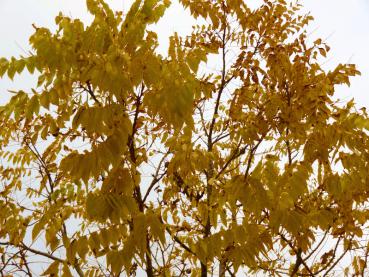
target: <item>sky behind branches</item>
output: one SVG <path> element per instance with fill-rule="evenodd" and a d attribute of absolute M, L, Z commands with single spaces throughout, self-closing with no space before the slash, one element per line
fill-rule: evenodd
<path fill-rule="evenodd" d="M 301 0 L 300 2 L 305 6 L 304 11 L 309 12 L 317 19 L 309 26 L 309 40 L 312 42 L 320 37 L 332 47 L 327 60 L 323 61 L 325 69 L 330 69 L 340 63 L 355 63 L 363 75 L 353 79 L 351 88 L 340 87 L 336 96 L 346 101 L 354 97 L 359 107 L 363 106 L 369 108 L 369 0 Z M 84 21 L 88 21 L 92 18 L 86 13 L 85 0 L 0 0 L 0 55 L 8 58 L 12 56 L 26 55 L 29 49 L 28 38 L 34 31 L 32 24 L 48 27 L 55 30 L 54 18 L 61 10 L 64 14 L 73 18 L 80 18 Z M 159 34 L 164 50 L 167 43 L 166 38 L 175 31 L 181 34 L 188 34 L 191 30 L 191 23 L 187 14 L 183 13 L 179 5 L 173 5 L 159 24 L 155 29 Z M 5 78 L 0 80 L 0 105 L 9 99 L 8 89 L 15 90 L 21 89 L 28 90 L 35 85 L 35 78 L 26 73 L 21 76 L 17 76 L 13 82 Z M 113 8 L 126 10 L 132 1 L 116 0 L 108 0 Z M 247 0 L 252 6 L 259 0 Z"/>

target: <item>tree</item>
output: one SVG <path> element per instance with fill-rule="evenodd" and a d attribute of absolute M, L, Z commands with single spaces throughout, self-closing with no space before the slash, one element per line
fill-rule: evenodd
<path fill-rule="evenodd" d="M 0 60 L 0 74 L 11 78 L 25 70 L 38 75 L 37 87 L 29 91 L 17 91 L 0 110 L 1 183 L 0 204 L 0 271 L 2 275 L 19 273 L 29 276 L 44 269 L 43 276 L 126 276 L 144 273 L 148 276 L 235 276 L 237 272 L 263 272 L 268 275 L 313 276 L 332 274 L 343 264 L 346 274 L 365 275 L 369 248 L 365 231 L 369 214 L 366 209 L 369 192 L 369 120 L 365 109 L 357 110 L 353 102 L 343 103 L 334 98 L 336 85 L 350 84 L 349 77 L 359 74 L 354 65 L 341 64 L 331 71 L 324 71 L 319 63 L 330 49 L 321 39 L 309 42 L 305 27 L 313 18 L 300 12 L 301 6 L 280 0 L 266 0 L 253 10 L 242 0 L 183 0 L 179 1 L 199 22 L 190 36 L 183 37 L 173 33 L 167 55 L 159 55 L 157 34 L 147 28 L 160 20 L 170 4 L 170 0 L 136 0 L 127 13 L 115 12 L 102 0 L 86 0 L 87 8 L 94 18 L 90 26 L 61 14 L 56 17 L 57 31 L 36 27 L 29 41 L 33 50 L 29 56 Z M 212 70 L 205 68 L 209 60 L 218 62 L 218 68 Z"/>

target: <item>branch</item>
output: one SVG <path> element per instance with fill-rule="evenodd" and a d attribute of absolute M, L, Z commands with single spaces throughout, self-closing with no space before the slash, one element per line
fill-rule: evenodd
<path fill-rule="evenodd" d="M 296 262 L 293 270 L 291 274 L 291 277 L 297 275 L 299 267 L 300 267 L 301 263 L 309 273 L 310 276 L 315 276 L 315 274 L 311 271 L 309 267 L 304 260 L 301 255 L 302 255 L 302 251 L 301 248 L 298 248 L 297 251 L 291 242 L 291 241 L 286 238 L 282 233 L 279 233 L 280 237 L 287 243 L 296 255 Z"/>
<path fill-rule="evenodd" d="M 346 254 L 349 250 L 351 245 L 351 241 L 350 240 L 349 246 L 347 248 L 338 258 L 332 265 L 325 273 L 324 276 L 328 276 L 327 275 L 338 263 Z"/>
<path fill-rule="evenodd" d="M 83 87 L 89 94 L 98 105 L 101 106 L 101 104 L 97 98 L 96 97 L 93 90 L 91 85 L 89 81 L 85 82 L 87 83 L 87 89 L 86 89 Z"/>
<path fill-rule="evenodd" d="M 361 276 L 364 277 L 365 271 L 365 270 L 367 266 L 369 252 L 369 248 L 368 245 L 366 249 L 365 256 L 364 265 L 362 269 Z"/>
<path fill-rule="evenodd" d="M 258 142 L 251 150 L 248 158 L 246 171 L 245 172 L 244 178 L 246 179 L 249 174 L 249 172 L 251 168 L 252 160 L 257 149 L 263 140 L 266 135 L 266 134 L 260 138 Z"/>
<path fill-rule="evenodd" d="M 230 164 L 233 161 L 239 157 L 244 154 L 248 146 L 249 145 L 242 147 L 244 148 L 239 149 L 241 142 L 242 141 L 240 141 L 236 149 L 228 160 L 224 165 L 215 178 L 217 179 L 227 168 Z"/>
<path fill-rule="evenodd" d="M 291 273 L 291 276 L 295 276 L 299 269 L 299 268 L 303 261 L 301 255 L 302 251 L 300 247 L 295 253 L 296 253 L 296 261 L 293 269 Z"/>
<path fill-rule="evenodd" d="M 52 179 L 51 174 L 47 166 L 47 164 L 42 157 L 35 145 L 31 142 L 30 144 L 27 142 L 26 141 L 26 145 L 28 148 L 34 155 L 39 162 L 41 167 L 44 169 L 45 173 L 47 176 L 51 191 L 53 193 L 54 183 Z M 31 143 L 32 147 L 30 146 Z"/>
<path fill-rule="evenodd" d="M 330 229 L 330 227 L 324 234 L 323 238 L 321 240 L 318 244 L 304 259 L 306 261 L 317 251 L 324 241 Z"/>
<path fill-rule="evenodd" d="M 166 227 L 166 231 L 168 232 L 175 242 L 176 242 L 185 250 L 191 254 L 195 256 L 197 256 L 192 250 L 179 239 L 176 235 L 172 234 L 171 229 L 170 231 L 169 227 Z"/>
<path fill-rule="evenodd" d="M 26 250 L 35 254 L 46 257 L 55 261 L 57 261 L 61 263 L 66 263 L 66 261 L 62 259 L 45 252 L 40 251 L 27 246 L 23 243 L 16 245 L 12 243 L 8 242 L 0 242 L 0 245 L 3 245 L 16 247 L 21 249 Z"/>
<path fill-rule="evenodd" d="M 141 100 L 145 87 L 143 83 L 141 85 L 141 89 L 136 98 L 134 116 L 132 127 L 132 134 L 130 135 L 127 143 L 129 150 L 131 161 L 134 167 L 136 167 L 136 159 L 135 146 L 134 137 L 138 129 L 138 118 L 140 110 Z M 154 276 L 151 254 L 149 234 L 146 228 L 146 231 L 146 273 L 148 277 Z M 145 208 L 139 184 L 135 184 L 135 190 L 134 197 L 139 207 L 139 211 L 143 213 Z"/>
<path fill-rule="evenodd" d="M 152 181 L 149 186 L 149 187 L 146 192 L 144 196 L 142 201 L 145 202 L 151 191 L 154 186 L 165 176 L 166 172 L 166 170 L 159 178 L 159 171 L 163 162 L 168 155 L 170 153 L 166 153 L 162 158 L 159 163 Z"/>
<path fill-rule="evenodd" d="M 130 157 L 133 163 L 136 163 L 135 147 L 134 142 L 134 137 L 137 131 L 137 127 L 138 117 L 140 110 L 141 100 L 143 93 L 144 89 L 144 85 L 142 83 L 141 89 L 136 99 L 135 106 L 134 117 L 132 127 L 132 133 L 129 137 L 128 145 L 130 154 Z"/>
<path fill-rule="evenodd" d="M 222 70 L 221 83 L 216 101 L 216 102 L 213 115 L 208 134 L 208 151 L 211 151 L 213 145 L 212 136 L 216 120 L 218 113 L 220 102 L 221 97 L 225 87 L 226 87 L 227 83 L 225 79 L 226 73 L 226 48 L 225 50 L 226 42 L 225 40 L 226 36 L 226 31 L 227 25 L 225 24 L 223 32 L 222 41 Z"/>
<path fill-rule="evenodd" d="M 32 277 L 33 276 L 29 267 L 28 263 L 26 259 L 26 257 L 23 251 L 20 251 L 21 258 L 24 264 L 26 269 L 26 273 L 27 273 L 29 277 Z"/>

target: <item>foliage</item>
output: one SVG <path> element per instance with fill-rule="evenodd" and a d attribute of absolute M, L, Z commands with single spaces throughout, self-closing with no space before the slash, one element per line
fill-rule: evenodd
<path fill-rule="evenodd" d="M 369 250 L 364 232 L 369 215 L 366 209 L 368 196 L 369 122 L 365 109 L 357 111 L 352 101 L 343 104 L 334 99 L 336 85 L 349 84 L 349 77 L 359 74 L 354 65 L 341 64 L 331 71 L 324 70 L 319 63 L 330 49 L 321 39 L 309 43 L 305 27 L 313 17 L 301 14 L 299 4 L 287 3 L 283 0 L 267 0 L 253 10 L 243 0 L 180 0 L 181 4 L 200 22 L 186 38 L 173 33 L 167 55 L 158 54 L 158 37 L 150 28 L 161 19 L 170 4 L 170 0 L 136 0 L 127 14 L 112 11 L 103 0 L 86 0 L 87 8 L 94 18 L 90 26 L 61 14 L 56 17 L 57 31 L 37 27 L 29 40 L 33 52 L 28 56 L 0 60 L 0 74 L 12 78 L 25 70 L 38 76 L 37 86 L 32 91 L 16 91 L 8 103 L 0 108 L 0 153 L 1 157 L 0 230 L 1 272 L 8 275 L 18 270 L 31 277 L 34 268 L 32 261 L 49 263 L 42 275 L 53 276 L 105 276 L 134 275 L 144 271 L 149 276 L 200 276 L 263 272 L 268 275 L 313 276 L 333 273 L 350 252 L 354 258 L 347 263 L 346 274 L 364 274 Z M 211 61 L 218 61 L 214 71 L 205 67 Z"/>

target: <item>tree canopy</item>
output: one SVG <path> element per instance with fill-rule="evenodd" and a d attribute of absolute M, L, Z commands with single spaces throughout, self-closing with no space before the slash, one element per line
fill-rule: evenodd
<path fill-rule="evenodd" d="M 172 34 L 167 54 L 158 54 L 158 35 L 150 28 L 161 19 L 172 1 L 166 0 L 136 0 L 127 11 L 114 11 L 102 0 L 86 0 L 87 9 L 94 18 L 90 24 L 60 14 L 55 18 L 56 32 L 37 25 L 29 41 L 32 50 L 29 55 L 0 59 L 0 75 L 12 78 L 26 70 L 38 77 L 37 85 L 28 91 L 12 91 L 12 97 L 0 110 L 0 271 L 2 275 L 49 276 L 234 276 L 238 273 L 252 274 L 260 272 L 272 276 L 322 276 L 340 274 L 364 276 L 369 252 L 366 230 L 369 214 L 367 207 L 369 192 L 369 120 L 365 109 L 357 109 L 353 101 L 344 103 L 337 100 L 334 93 L 337 86 L 350 83 L 349 78 L 359 73 L 353 64 L 339 64 L 332 71 L 324 70 L 321 65 L 330 49 L 323 40 L 309 38 L 306 29 L 313 16 L 301 13 L 301 4 L 277 0 L 264 0 L 257 8 L 251 8 L 242 0 L 179 0 L 198 22 L 191 35 Z"/>

